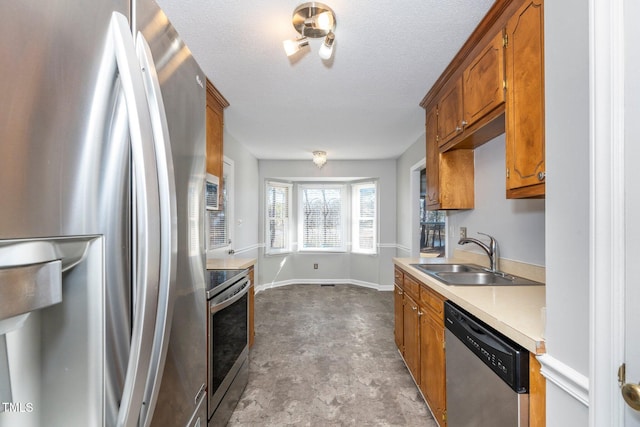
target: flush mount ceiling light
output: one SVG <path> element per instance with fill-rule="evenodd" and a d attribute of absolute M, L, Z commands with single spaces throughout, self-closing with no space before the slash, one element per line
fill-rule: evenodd
<path fill-rule="evenodd" d="M 313 162 L 318 168 L 322 168 L 326 162 L 327 160 L 327 156 L 325 151 L 314 151 L 313 154 Z"/>
<path fill-rule="evenodd" d="M 319 56 L 325 60 L 330 59 L 333 53 L 335 38 L 334 32 L 336 24 L 335 14 L 332 9 L 323 3 L 315 2 L 310 2 L 299 5 L 294 11 L 292 18 L 292 25 L 301 36 L 293 40 L 285 40 L 283 43 L 286 54 L 290 56 L 296 53 L 303 47 L 309 44 L 308 38 L 325 38 L 319 52 Z"/>

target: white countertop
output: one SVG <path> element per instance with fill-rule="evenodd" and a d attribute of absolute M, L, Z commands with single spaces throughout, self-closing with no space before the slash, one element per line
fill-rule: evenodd
<path fill-rule="evenodd" d="M 244 269 L 253 266 L 256 262 L 256 258 L 242 258 L 231 257 L 225 258 L 206 259 L 206 267 L 208 270 L 217 269 Z"/>
<path fill-rule="evenodd" d="M 544 311 L 545 303 L 545 286 L 448 286 L 417 269 L 409 264 L 448 263 L 461 262 L 457 259 L 429 258 L 394 258 L 393 262 L 411 275 L 443 296 L 455 303 L 481 320 L 529 350 L 531 353 L 540 354 L 545 352 L 544 339 L 545 316 Z"/>

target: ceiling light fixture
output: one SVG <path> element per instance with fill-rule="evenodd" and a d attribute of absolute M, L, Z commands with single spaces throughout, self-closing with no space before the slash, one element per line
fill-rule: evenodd
<path fill-rule="evenodd" d="M 326 162 L 327 160 L 327 155 L 325 151 L 313 151 L 313 162 L 318 168 L 322 168 Z"/>
<path fill-rule="evenodd" d="M 296 53 L 303 47 L 308 45 L 308 38 L 325 38 L 319 52 L 320 57 L 325 60 L 330 59 L 333 53 L 333 48 L 335 40 L 335 36 L 334 32 L 336 24 L 335 14 L 332 9 L 323 3 L 315 2 L 303 3 L 295 9 L 292 16 L 292 23 L 295 29 L 302 36 L 292 40 L 285 40 L 283 43 L 286 54 L 290 56 Z"/>

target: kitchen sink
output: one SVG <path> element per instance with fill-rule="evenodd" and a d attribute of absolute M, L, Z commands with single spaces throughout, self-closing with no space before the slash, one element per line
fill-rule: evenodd
<path fill-rule="evenodd" d="M 437 279 L 447 285 L 456 286 L 520 286 L 545 285 L 542 283 L 501 272 L 492 272 L 479 266 L 471 264 L 411 264 L 412 266 Z"/>
<path fill-rule="evenodd" d="M 410 264 L 414 267 L 428 274 L 437 273 L 447 273 L 478 272 L 482 272 L 487 271 L 482 267 L 477 265 L 471 264 Z"/>

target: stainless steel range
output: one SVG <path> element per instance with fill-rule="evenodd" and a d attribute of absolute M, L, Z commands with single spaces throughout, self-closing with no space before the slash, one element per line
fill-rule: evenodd
<path fill-rule="evenodd" d="M 250 284 L 248 275 L 249 269 L 243 270 L 209 270 L 207 288 L 208 326 L 207 330 L 208 340 L 208 410 L 209 426 L 225 425 L 228 421 L 240 398 L 248 380 L 248 292 Z"/>

